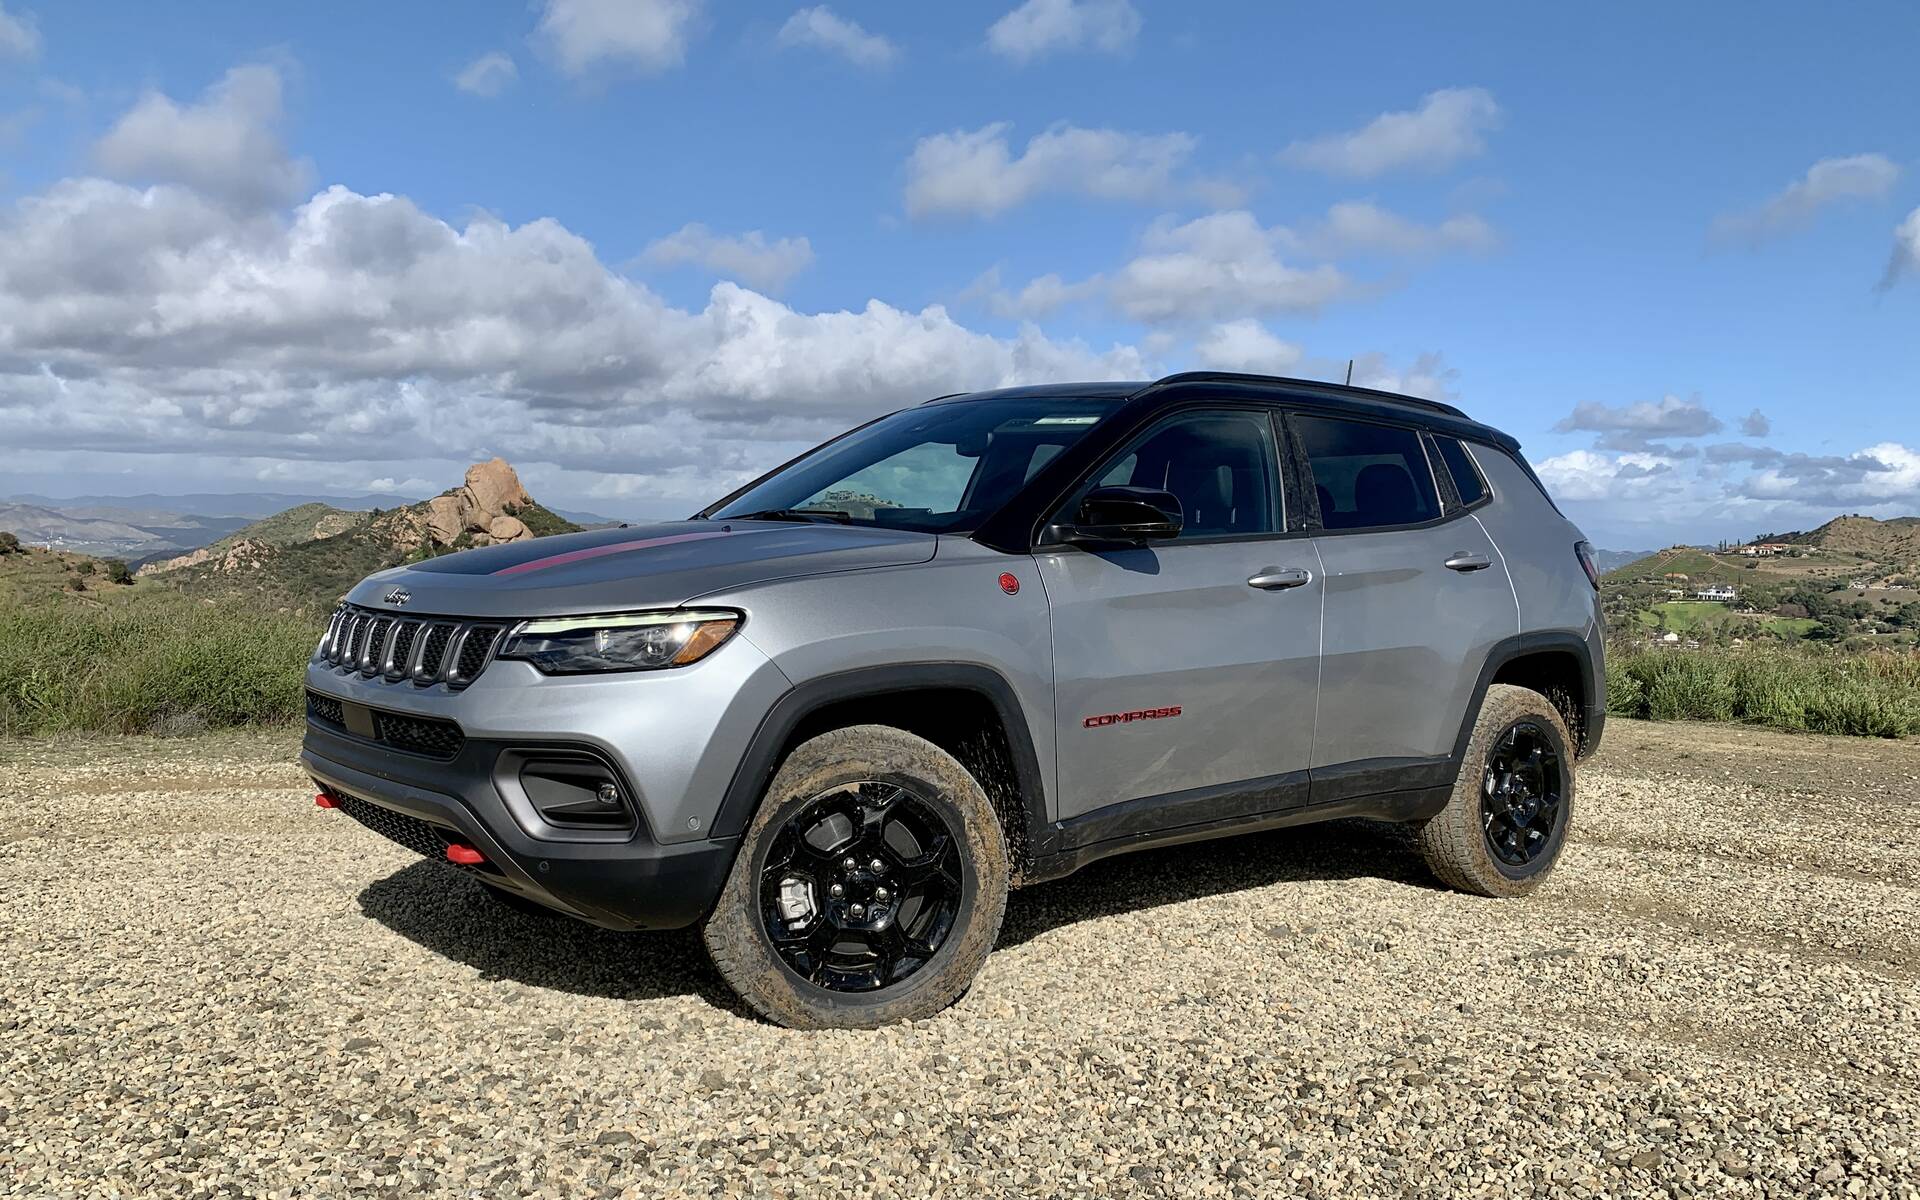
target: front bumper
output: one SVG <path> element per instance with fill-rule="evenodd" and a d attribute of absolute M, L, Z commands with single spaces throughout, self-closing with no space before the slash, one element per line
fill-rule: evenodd
<path fill-rule="evenodd" d="M 597 925 L 620 930 L 682 928 L 706 918 L 731 869 L 737 842 L 732 839 L 694 839 L 663 846 L 650 835 L 645 823 L 619 840 L 579 841 L 532 837 L 517 822 L 494 779 L 501 753 L 528 746 L 470 737 L 451 760 L 433 760 L 384 749 L 309 721 L 301 755 L 302 767 L 328 792 L 347 799 L 340 807 L 373 830 L 446 864 L 444 845 L 462 840 L 485 856 L 483 864 L 458 868 L 490 886 L 505 889 Z"/>

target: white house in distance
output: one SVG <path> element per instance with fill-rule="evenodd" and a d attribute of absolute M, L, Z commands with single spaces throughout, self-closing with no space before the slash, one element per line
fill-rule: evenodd
<path fill-rule="evenodd" d="M 1791 544 L 1783 543 L 1752 543 L 1738 548 L 1738 554 L 1749 557 L 1770 557 L 1790 552 Z"/>
<path fill-rule="evenodd" d="M 1737 599 L 1737 592 L 1733 587 L 1722 585 L 1706 585 L 1695 592 L 1695 599 L 1703 601 L 1712 601 L 1730 603 Z"/>

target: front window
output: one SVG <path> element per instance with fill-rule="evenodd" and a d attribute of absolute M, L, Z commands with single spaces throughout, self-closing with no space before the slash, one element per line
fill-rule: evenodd
<path fill-rule="evenodd" d="M 1042 466 L 1119 406 L 1120 401 L 1047 398 L 1011 398 L 947 403 L 906 410 L 869 425 L 806 456 L 705 515 L 714 519 L 768 518 L 843 522 L 938 533 L 971 531 L 1003 505 Z"/>

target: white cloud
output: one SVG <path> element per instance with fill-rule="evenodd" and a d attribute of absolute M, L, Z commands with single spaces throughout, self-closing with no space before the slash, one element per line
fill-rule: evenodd
<path fill-rule="evenodd" d="M 1750 437 L 1765 437 L 1771 432 L 1771 422 L 1767 416 L 1756 408 L 1740 420 L 1740 430 L 1742 435 Z"/>
<path fill-rule="evenodd" d="M 1485 151 L 1484 135 L 1499 126 L 1502 114 L 1491 93 L 1481 87 L 1444 89 L 1427 94 L 1417 110 L 1384 113 L 1360 130 L 1292 143 L 1282 154 L 1283 161 L 1334 174 L 1366 178 L 1398 170 L 1438 171 Z"/>
<path fill-rule="evenodd" d="M 1589 450 L 1575 450 L 1568 453 L 1547 458 L 1535 464 L 1536 470 L 1556 499 L 1575 501 L 1630 501 L 1669 491 L 1680 484 L 1673 476 L 1675 465 L 1671 459 L 1644 453 L 1604 454 Z"/>
<path fill-rule="evenodd" d="M 987 44 L 994 53 L 1021 65 L 1057 51 L 1090 50 L 1116 55 L 1126 53 L 1134 44 L 1142 23 L 1138 12 L 1128 0 L 1029 0 L 996 21 L 987 32 Z"/>
<path fill-rule="evenodd" d="M 703 0 L 547 0 L 532 39 L 566 75 L 580 76 L 602 67 L 625 67 L 645 73 L 658 73 L 682 65 Z"/>
<path fill-rule="evenodd" d="M 797 10 L 780 29 L 778 40 L 781 45 L 818 48 L 837 54 L 856 65 L 872 68 L 884 68 L 892 65 L 899 56 L 898 48 L 887 37 L 869 33 L 855 21 L 840 16 L 824 5 Z"/>
<path fill-rule="evenodd" d="M 1276 250 L 1292 236 L 1284 229 L 1264 229 L 1249 212 L 1232 211 L 1213 214 L 1180 225 L 1164 218 L 1149 229 L 1142 241 L 1142 252 L 1116 273 L 1109 288 L 1113 304 L 1128 317 L 1145 322 L 1194 322 L 1231 320 L 1251 315 L 1312 312 L 1357 292 L 1355 284 L 1330 264 L 1303 269 L 1285 265 Z"/>
<path fill-rule="evenodd" d="M 1016 158 L 1006 136 L 1010 126 L 1005 122 L 926 137 L 919 140 L 907 164 L 906 207 L 912 217 L 954 215 L 992 217 L 1045 193 L 1075 193 L 1105 199 L 1147 200 L 1172 191 L 1172 176 L 1194 149 L 1195 139 L 1186 133 L 1147 135 L 1058 124 L 1033 137 Z"/>
<path fill-rule="evenodd" d="M 42 48 L 42 41 L 36 24 L 30 15 L 17 15 L 9 13 L 4 3 L 0 3 L 0 58 L 31 60 L 38 57 Z"/>
<path fill-rule="evenodd" d="M 1353 359 L 1352 383 L 1357 386 L 1437 400 L 1453 399 L 1452 385 L 1458 373 L 1445 364 L 1443 355 L 1438 352 L 1427 352 L 1417 356 L 1412 363 L 1403 368 L 1394 367 L 1383 354 L 1363 353 Z"/>
<path fill-rule="evenodd" d="M 1885 199 L 1900 176 L 1900 168 L 1885 156 L 1877 153 L 1823 159 L 1813 164 L 1806 173 L 1752 211 L 1724 214 L 1714 220 L 1712 231 L 1716 237 L 1756 242 L 1781 235 L 1808 224 L 1821 209 L 1848 199 Z"/>
<path fill-rule="evenodd" d="M 493 97 L 500 94 L 517 80 L 518 70 L 514 60 L 503 52 L 493 51 L 476 58 L 455 76 L 455 84 L 462 91 L 482 97 Z"/>
<path fill-rule="evenodd" d="M 762 231 L 756 230 L 733 236 L 715 234 L 702 224 L 691 223 L 672 234 L 651 243 L 643 253 L 644 260 L 661 265 L 700 264 L 718 274 L 740 280 L 759 289 L 778 292 L 796 275 L 812 263 L 814 256 L 808 238 L 782 238 L 769 243 Z"/>
<path fill-rule="evenodd" d="M 1469 214 L 1452 215 L 1435 225 L 1423 225 L 1381 208 L 1371 202 L 1357 201 L 1333 204 L 1324 219 L 1299 231 L 1290 239 L 1295 248 L 1318 257 L 1339 257 L 1350 254 L 1424 255 L 1453 250 L 1484 251 L 1492 249 L 1499 241 L 1492 227 L 1480 217 Z"/>
<path fill-rule="evenodd" d="M 148 92 L 94 145 L 94 159 L 109 177 L 143 183 L 177 183 L 241 208 L 260 208 L 287 203 L 303 192 L 311 173 L 308 164 L 290 159 L 279 137 L 282 89 L 280 75 L 273 67 L 254 65 L 233 68 L 196 103 L 181 105 L 159 92 Z"/>
<path fill-rule="evenodd" d="M 1886 271 L 1880 286 L 1884 289 L 1909 273 L 1920 272 L 1920 208 L 1915 208 L 1894 231 L 1894 248 Z"/>
<path fill-rule="evenodd" d="M 1213 369 L 1260 374 L 1284 375 L 1297 366 L 1304 356 L 1301 347 L 1278 338 L 1257 320 L 1244 318 L 1215 325 L 1196 341 L 1194 349 L 1197 360 L 1204 366 Z"/>
<path fill-rule="evenodd" d="M 1673 456 L 1693 453 L 1692 447 L 1682 450 L 1659 443 L 1669 440 L 1698 438 L 1724 429 L 1724 423 L 1695 399 L 1685 399 L 1669 394 L 1657 402 L 1638 402 L 1618 407 L 1592 401 L 1577 403 L 1573 411 L 1554 426 L 1555 432 L 1591 432 L 1600 434 L 1598 448 L 1634 452 L 1652 452 Z"/>

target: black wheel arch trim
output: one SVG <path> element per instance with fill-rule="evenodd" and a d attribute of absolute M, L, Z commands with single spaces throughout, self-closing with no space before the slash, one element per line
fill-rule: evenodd
<path fill-rule="evenodd" d="M 1573 657 L 1580 673 L 1580 688 L 1578 697 L 1585 725 L 1585 737 L 1575 731 L 1576 759 L 1584 760 L 1597 749 L 1605 723 L 1605 712 L 1600 703 L 1600 679 L 1591 647 L 1582 635 L 1569 631 L 1545 631 L 1514 635 L 1495 644 L 1483 663 L 1454 744 L 1451 758 L 1455 764 L 1462 764 L 1489 687 L 1502 667 L 1520 658 L 1544 652 L 1565 652 Z"/>
<path fill-rule="evenodd" d="M 840 672 L 804 681 L 781 696 L 764 716 L 721 801 L 709 833 L 714 838 L 737 838 L 745 829 L 780 766 L 782 752 L 804 720 L 831 704 L 910 693 L 959 689 L 979 694 L 992 706 L 1003 728 L 1026 823 L 1023 840 L 1031 853 L 1039 852 L 1050 830 L 1046 815 L 1047 793 L 1025 712 L 1012 685 L 994 668 L 960 661 L 934 661 L 880 665 Z"/>

